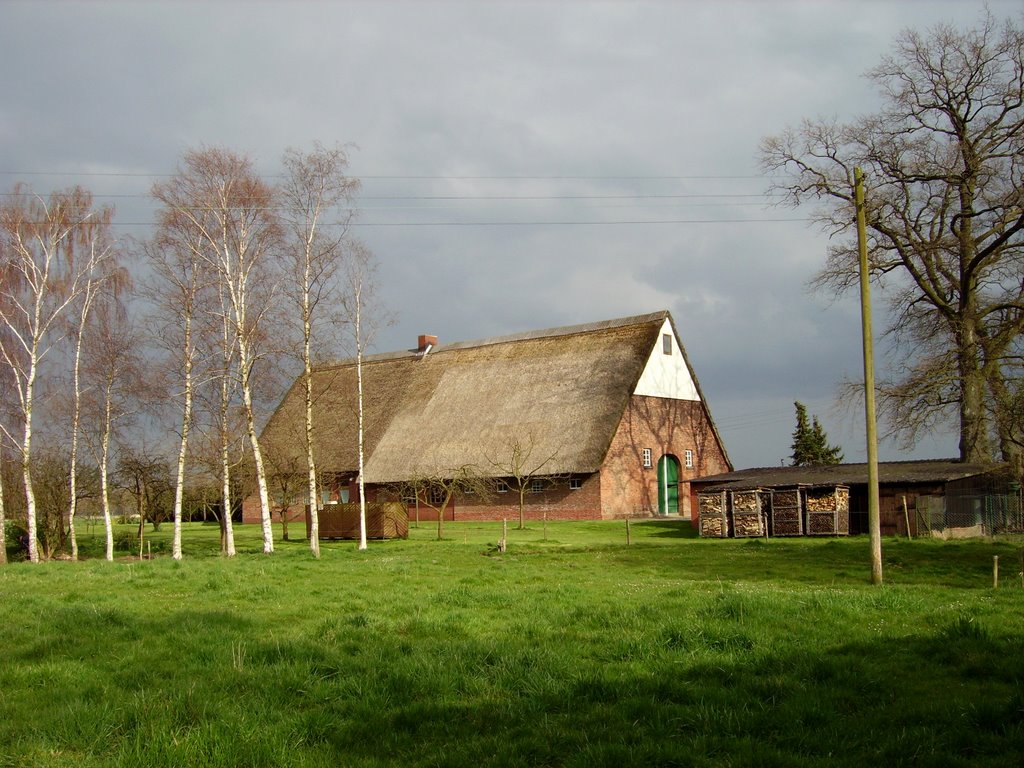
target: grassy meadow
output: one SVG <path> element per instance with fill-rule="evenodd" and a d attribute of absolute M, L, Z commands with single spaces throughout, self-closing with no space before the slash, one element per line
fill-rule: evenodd
<path fill-rule="evenodd" d="M 507 553 L 495 552 L 501 524 L 448 523 L 440 543 L 431 524 L 412 530 L 409 541 L 374 542 L 362 553 L 350 542 L 324 542 L 321 560 L 312 560 L 304 541 L 277 542 L 275 555 L 261 556 L 258 527 L 238 528 L 239 557 L 222 560 L 215 526 L 187 526 L 184 562 L 168 558 L 169 525 L 152 537 L 153 560 L 13 563 L 0 571 L 0 766 L 722 766 L 1024 766 L 1024 591 L 1019 574 L 1022 541 L 884 541 L 886 586 L 871 588 L 867 539 L 710 541 L 695 539 L 687 524 L 653 520 L 632 523 L 629 547 L 623 522 L 557 523 L 510 531 Z M 83 550 L 98 554 L 100 530 L 82 530 Z M 1000 556 L 1001 588 L 992 589 L 992 555 Z"/>

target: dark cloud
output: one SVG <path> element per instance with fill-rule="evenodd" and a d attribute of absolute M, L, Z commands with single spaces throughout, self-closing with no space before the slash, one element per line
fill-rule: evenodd
<path fill-rule="evenodd" d="M 874 109 L 874 95 L 859 75 L 879 60 L 900 28 L 943 21 L 971 25 L 983 8 L 981 2 L 734 2 L 719 3 L 276 2 L 250 3 L 5 2 L 0 7 L 0 60 L 9 76 L 0 87 L 0 181 L 7 187 L 22 173 L 61 171 L 63 176 L 29 176 L 36 187 L 81 182 L 116 203 L 126 232 L 142 235 L 153 211 L 143 197 L 156 175 L 173 172 L 184 149 L 219 144 L 250 155 L 262 170 L 273 175 L 285 147 L 353 142 L 352 172 L 364 178 L 359 234 L 379 258 L 381 292 L 398 319 L 378 336 L 379 349 L 405 348 L 423 331 L 454 341 L 670 308 L 737 464 L 774 464 L 788 452 L 794 398 L 837 425 L 830 433 L 855 458 L 861 426 L 830 411 L 837 382 L 860 372 L 857 306 L 809 294 L 805 283 L 824 258 L 828 239 L 802 222 L 756 221 L 802 217 L 802 212 L 766 208 L 756 158 L 758 140 L 806 117 L 834 114 L 844 118 Z M 944 434 L 914 455 L 955 453 L 955 439 Z M 1012 4 L 995 2 L 996 14 Z"/>

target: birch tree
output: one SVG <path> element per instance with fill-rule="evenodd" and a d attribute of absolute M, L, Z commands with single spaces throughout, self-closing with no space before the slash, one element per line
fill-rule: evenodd
<path fill-rule="evenodd" d="M 1019 449 L 1012 420 L 988 415 L 1021 377 L 1020 359 L 1012 351 L 1024 332 L 1024 115 L 1024 29 L 1008 21 L 1000 24 L 987 13 L 977 28 L 963 31 L 939 24 L 924 34 L 907 30 L 898 37 L 892 53 L 866 75 L 880 87 L 883 107 L 876 113 L 845 124 L 832 120 L 807 121 L 761 142 L 762 167 L 773 176 L 772 189 L 791 205 L 820 202 L 815 218 L 836 240 L 815 285 L 838 293 L 857 286 L 858 262 L 854 230 L 854 167 L 865 171 L 870 269 L 891 302 L 890 332 L 901 350 L 900 377 L 882 386 L 881 399 L 895 431 L 911 438 L 951 418 L 958 422 L 960 459 L 975 462 L 991 460 L 994 435 L 1003 460 L 1012 460 Z"/>
<path fill-rule="evenodd" d="M 94 415 L 92 438 L 99 470 L 101 507 L 104 521 L 106 560 L 113 561 L 113 519 L 110 495 L 112 444 L 119 426 L 136 410 L 133 401 L 138 394 L 141 366 L 135 335 L 121 306 L 108 295 L 105 302 L 95 308 L 95 328 L 88 338 L 86 374 L 91 380 L 90 395 Z"/>
<path fill-rule="evenodd" d="M 204 259 L 202 251 L 204 242 L 201 230 L 191 225 L 191 221 L 172 205 L 172 201 L 161 198 L 164 189 L 158 184 L 153 191 L 154 197 L 165 205 L 158 213 L 158 232 L 146 248 L 147 260 L 155 275 L 155 284 L 151 294 L 161 315 L 170 320 L 169 327 L 165 326 L 162 340 L 173 339 L 175 343 L 172 353 L 176 369 L 180 371 L 181 416 L 174 489 L 172 559 L 182 560 L 182 511 L 190 430 L 192 425 L 195 382 L 194 371 L 198 349 L 195 325 L 201 297 Z"/>
<path fill-rule="evenodd" d="M 344 279 L 346 290 L 342 304 L 348 323 L 355 352 L 357 379 L 357 439 L 360 536 L 359 550 L 367 549 L 365 483 L 364 478 L 365 450 L 365 429 L 363 359 L 366 347 L 372 340 L 381 323 L 386 322 L 387 316 L 374 307 L 376 296 L 376 265 L 369 250 L 360 243 L 355 242 L 350 245 L 344 269 Z M 373 307 L 377 312 L 368 312 Z"/>
<path fill-rule="evenodd" d="M 226 312 L 234 337 L 238 381 L 246 422 L 246 429 L 254 461 L 261 513 L 264 554 L 274 550 L 270 503 L 265 468 L 257 432 L 252 380 L 259 360 L 259 345 L 263 318 L 269 308 L 273 293 L 274 278 L 270 271 L 280 232 L 274 212 L 272 190 L 255 173 L 248 159 L 220 148 L 186 152 L 181 170 L 171 180 L 159 186 L 159 197 L 165 205 L 180 214 L 200 233 L 205 245 L 202 252 L 226 297 Z"/>
<path fill-rule="evenodd" d="M 109 292 L 113 300 L 119 301 L 121 296 L 130 286 L 128 271 L 118 264 L 114 251 L 106 247 L 98 251 L 93 250 L 83 269 L 83 286 L 75 306 L 76 317 L 71 332 L 74 349 L 72 357 L 72 408 L 70 433 L 71 439 L 69 463 L 69 500 L 67 518 L 72 560 L 78 560 L 78 549 L 75 525 L 79 495 L 78 486 L 78 465 L 82 404 L 81 379 L 82 353 L 94 306 L 102 292 Z"/>
<path fill-rule="evenodd" d="M 91 194 L 79 187 L 53 194 L 47 199 L 32 194 L 23 186 L 18 185 L 0 210 L 0 320 L 4 332 L 0 337 L 0 358 L 11 373 L 17 398 L 20 438 L 7 434 L 18 445 L 26 505 L 26 523 L 30 561 L 39 562 L 37 534 L 36 501 L 32 481 L 32 444 L 37 383 L 41 368 L 63 337 L 62 321 L 82 290 L 84 270 L 81 263 L 111 247 L 110 228 L 113 212 L 111 208 L 94 208 Z"/>
<path fill-rule="evenodd" d="M 352 217 L 350 206 L 359 182 L 346 176 L 348 161 L 345 151 L 317 146 L 307 155 L 291 149 L 284 155 L 286 177 L 278 192 L 289 239 L 284 257 L 287 273 L 285 290 L 295 307 L 300 328 L 302 375 L 305 393 L 305 444 L 307 479 L 307 501 L 310 511 L 310 549 L 319 558 L 317 469 L 314 453 L 313 376 L 314 335 L 322 315 L 336 310 L 340 298 L 337 276 L 344 257 L 349 224 Z M 365 538 L 361 536 L 361 547 L 365 547 Z"/>

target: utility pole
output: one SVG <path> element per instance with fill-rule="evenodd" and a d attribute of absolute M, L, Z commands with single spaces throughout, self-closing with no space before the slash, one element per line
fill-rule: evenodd
<path fill-rule="evenodd" d="M 867 243 L 863 173 L 859 166 L 854 171 L 857 233 L 858 239 L 864 373 L 867 462 L 868 466 L 868 514 L 871 556 L 871 580 L 874 585 L 882 585 L 882 565 L 879 496 L 874 368 L 870 293 L 867 254 Z"/>

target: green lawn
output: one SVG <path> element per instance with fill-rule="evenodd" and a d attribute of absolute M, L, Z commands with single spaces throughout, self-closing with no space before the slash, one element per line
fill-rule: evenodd
<path fill-rule="evenodd" d="M 169 525 L 153 536 L 153 561 L 16 563 L 0 570 L 0 766 L 587 766 L 1024 766 L 1024 594 L 1018 573 L 1021 541 L 884 541 L 886 587 L 870 587 L 868 540 L 706 541 L 676 521 L 633 522 L 629 547 L 624 523 L 553 523 L 510 531 L 508 552 L 494 552 L 501 524 L 447 523 L 443 542 L 426 522 L 406 541 L 374 542 L 361 554 L 351 542 L 324 542 L 322 559 L 312 560 L 304 541 L 278 542 L 275 555 L 262 556 L 257 526 L 238 528 L 238 558 L 218 558 L 216 527 L 188 526 L 183 563 L 166 558 Z M 82 531 L 83 552 L 99 552 L 98 532 Z M 999 555 L 1003 584 L 992 589 L 992 555 Z"/>

